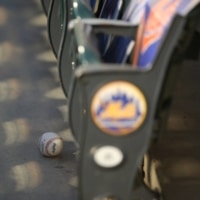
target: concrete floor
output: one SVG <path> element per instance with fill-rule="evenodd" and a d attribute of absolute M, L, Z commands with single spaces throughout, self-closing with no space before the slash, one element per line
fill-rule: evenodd
<path fill-rule="evenodd" d="M 46 18 L 40 4 L 40 0 L 19 0 L 15 1 L 7 0 L 0 0 L 0 128 L 1 132 L 0 137 L 0 156 L 1 160 L 0 165 L 0 199 L 5 200 L 38 200 L 42 199 L 55 200 L 77 199 L 77 190 L 74 186 L 76 173 L 76 150 L 70 130 L 68 129 L 67 108 L 67 101 L 60 87 L 57 68 L 57 64 L 47 39 Z M 163 140 L 154 147 L 155 158 L 160 162 L 159 169 L 164 192 L 167 200 L 200 200 L 200 194 L 200 111 L 200 91 L 199 86 L 200 62 L 186 61 L 183 66 L 175 92 L 174 101 L 172 107 L 167 134 L 164 135 Z M 61 155 L 57 158 L 46 158 L 40 155 L 37 145 L 38 139 L 41 134 L 48 131 L 54 131 L 64 138 L 64 149 Z"/>
<path fill-rule="evenodd" d="M 26 199 L 34 200 L 47 199 L 49 200 L 76 199 L 76 189 L 72 186 L 74 177 L 76 174 L 76 168 L 75 155 L 76 149 L 67 124 L 67 102 L 60 87 L 57 69 L 57 63 L 51 50 L 47 39 L 46 18 L 40 4 L 40 0 L 33 0 L 29 1 L 21 0 L 16 1 L 6 0 L 1 0 L 0 3 L 0 128 L 1 132 L 0 137 L 0 199 L 5 200 L 28 200 Z M 40 155 L 37 144 L 39 136 L 43 133 L 48 131 L 52 131 L 57 133 L 64 138 L 64 149 L 61 156 L 57 158 L 46 158 Z"/>

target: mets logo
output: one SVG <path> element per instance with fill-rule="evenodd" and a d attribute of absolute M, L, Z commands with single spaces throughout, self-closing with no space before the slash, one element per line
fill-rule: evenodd
<path fill-rule="evenodd" d="M 116 136 L 120 136 L 129 134 L 137 130 L 143 123 L 145 119 L 147 112 L 147 105 L 146 100 L 143 94 L 139 88 L 132 84 L 128 82 L 124 81 L 115 81 L 105 85 L 98 90 L 92 99 L 91 106 L 91 115 L 94 122 L 99 129 L 108 134 Z"/>

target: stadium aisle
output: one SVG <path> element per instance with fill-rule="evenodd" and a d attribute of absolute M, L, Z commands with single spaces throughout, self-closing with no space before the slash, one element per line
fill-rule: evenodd
<path fill-rule="evenodd" d="M 76 199 L 76 189 L 72 186 L 76 170 L 75 154 L 76 150 L 67 122 L 67 102 L 60 87 L 57 70 L 56 61 L 48 43 L 47 35 L 46 18 L 40 4 L 40 0 L 32 0 L 28 1 L 22 0 L 15 1 L 7 0 L 2 0 L 0 3 L 0 128 L 1 132 L 0 137 L 0 156 L 1 160 L 0 169 L 0 199 L 33 200 L 47 199 L 49 200 Z M 46 158 L 40 155 L 37 145 L 38 139 L 41 134 L 48 131 L 52 131 L 57 133 L 64 138 L 64 149 L 61 155 L 57 158 Z"/>

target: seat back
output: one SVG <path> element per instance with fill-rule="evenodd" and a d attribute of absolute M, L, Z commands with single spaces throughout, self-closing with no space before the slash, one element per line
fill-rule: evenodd
<path fill-rule="evenodd" d="M 119 15 L 120 17 L 120 10 L 123 14 L 123 10 L 121 10 L 118 8 L 125 9 L 125 5 L 129 2 L 128 0 L 124 1 L 119 0 L 115 1 L 103 1 L 105 0 L 99 1 L 80 1 L 82 0 L 76 1 L 68 1 L 64 0 L 64 16 L 63 31 L 60 44 L 59 51 L 58 61 L 59 71 L 60 78 L 62 87 L 66 97 L 69 91 L 69 87 L 71 80 L 71 74 L 72 74 L 74 70 L 74 66 L 70 59 L 71 55 L 70 55 L 73 44 L 71 44 L 73 40 L 73 36 L 71 36 L 70 32 L 68 29 L 68 25 L 70 20 L 80 18 L 82 19 L 89 18 L 95 19 L 97 15 L 97 17 L 102 17 L 108 19 L 116 19 Z M 101 37 L 102 38 L 100 43 L 102 52 L 104 51 L 104 47 L 107 42 L 108 44 L 108 38 L 107 36 L 106 38 L 104 33 Z M 97 10 L 95 14 L 93 11 L 96 4 L 97 5 L 98 11 Z M 74 5 L 72 4 L 75 3 Z"/>

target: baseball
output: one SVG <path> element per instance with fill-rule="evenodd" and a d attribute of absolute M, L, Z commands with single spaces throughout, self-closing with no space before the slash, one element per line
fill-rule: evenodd
<path fill-rule="evenodd" d="M 48 157 L 52 157 L 56 156 L 60 154 L 63 148 L 63 142 L 62 138 L 57 135 L 56 133 L 50 132 L 45 132 L 47 133 L 43 133 L 41 137 L 39 139 L 39 149 L 42 154 L 43 155 Z"/>

